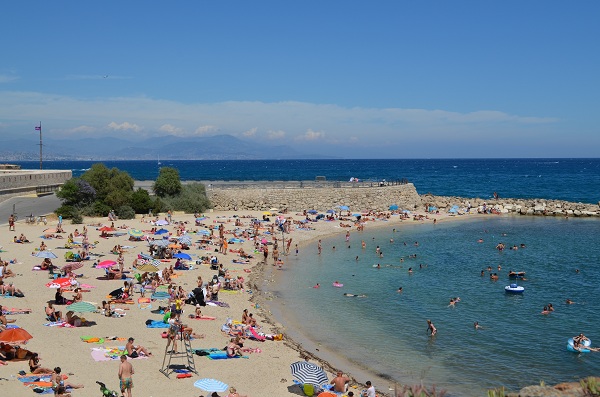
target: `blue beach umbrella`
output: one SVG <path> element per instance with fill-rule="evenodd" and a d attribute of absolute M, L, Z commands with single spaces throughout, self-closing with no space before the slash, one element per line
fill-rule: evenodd
<path fill-rule="evenodd" d="M 330 209 L 325 212 L 331 214 L 335 213 L 335 211 L 331 209 Z"/>
<path fill-rule="evenodd" d="M 340 206 L 339 205 L 340 210 L 347 210 L 345 211 L 349 210 L 349 207 L 344 205 Z"/>
<path fill-rule="evenodd" d="M 190 255 L 185 253 L 178 253 L 173 255 L 173 258 L 177 258 L 186 260 L 190 260 L 192 259 Z"/>
<path fill-rule="evenodd" d="M 312 210 L 308 210 L 307 213 L 312 214 L 317 214 L 318 212 L 317 210 L 311 209 Z"/>
<path fill-rule="evenodd" d="M 355 213 L 353 214 L 352 215 L 352 216 L 356 217 L 360 217 L 363 215 L 359 213 Z"/>
<path fill-rule="evenodd" d="M 198 380 L 194 383 L 194 386 L 208 392 L 224 392 L 228 390 L 229 386 L 223 382 L 215 379 L 207 378 L 202 379 Z"/>
<path fill-rule="evenodd" d="M 290 365 L 291 372 L 294 377 L 299 381 L 304 384 L 320 385 L 329 382 L 326 374 L 322 368 L 312 363 L 305 361 L 298 361 Z"/>
<path fill-rule="evenodd" d="M 394 211 L 399 209 L 397 208 L 399 208 L 397 204 L 392 204 L 394 205 L 390 205 L 389 210 Z"/>
<path fill-rule="evenodd" d="M 210 235 L 210 231 L 205 229 L 202 229 L 198 231 L 197 234 L 206 235 Z"/>
<path fill-rule="evenodd" d="M 160 240 L 154 240 L 148 244 L 150 245 L 162 247 L 166 247 L 169 245 L 169 241 L 167 240 L 162 239 Z"/>
<path fill-rule="evenodd" d="M 155 235 L 159 235 L 169 233 L 168 230 L 167 230 L 163 228 L 162 228 L 158 230 L 153 234 Z"/>
<path fill-rule="evenodd" d="M 35 254 L 36 257 L 41 258 L 43 258 L 54 259 L 58 257 L 53 253 L 49 251 L 45 250 L 44 251 L 40 251 Z"/>

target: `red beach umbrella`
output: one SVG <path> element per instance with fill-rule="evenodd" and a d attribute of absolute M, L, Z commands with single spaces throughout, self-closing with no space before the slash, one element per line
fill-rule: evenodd
<path fill-rule="evenodd" d="M 0 333 L 0 342 L 12 344 L 16 344 L 24 342 L 29 340 L 33 338 L 27 331 L 21 328 L 11 328 L 4 331 Z"/>
<path fill-rule="evenodd" d="M 99 229 L 98 230 L 102 232 L 116 231 L 115 230 L 115 229 L 111 227 L 108 226 L 104 226 Z"/>
<path fill-rule="evenodd" d="M 96 265 L 96 268 L 110 268 L 117 264 L 117 262 L 112 260 L 106 260 L 101 262 Z"/>
<path fill-rule="evenodd" d="M 46 287 L 51 288 L 57 288 L 55 289 L 62 288 L 66 288 L 70 287 L 75 284 L 76 284 L 76 281 L 70 278 L 58 278 L 46 284 Z"/>

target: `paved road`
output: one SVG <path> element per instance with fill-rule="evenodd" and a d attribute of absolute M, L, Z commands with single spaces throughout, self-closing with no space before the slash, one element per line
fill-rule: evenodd
<path fill-rule="evenodd" d="M 17 231 L 18 229 L 18 224 L 25 221 L 25 217 L 31 214 L 36 215 L 44 215 L 52 213 L 55 210 L 60 207 L 61 203 L 59 199 L 53 194 L 40 197 L 30 196 L 15 197 L 0 203 L 0 225 L 6 225 L 8 222 L 8 218 L 14 209 L 18 216 Z"/>

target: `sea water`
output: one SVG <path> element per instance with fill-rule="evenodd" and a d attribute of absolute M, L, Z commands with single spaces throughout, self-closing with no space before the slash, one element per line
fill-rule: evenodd
<path fill-rule="evenodd" d="M 108 168 L 114 167 L 127 172 L 136 180 L 155 180 L 161 167 L 167 166 L 178 169 L 182 180 L 202 180 L 206 181 L 223 180 L 285 181 L 314 180 L 316 176 L 325 176 L 328 181 L 348 181 L 351 177 L 373 181 L 406 179 L 413 183 L 420 194 L 429 193 L 442 196 L 479 197 L 484 199 L 491 198 L 495 191 L 503 198 L 532 198 L 565 200 L 574 202 L 595 203 L 600 202 L 600 159 L 358 159 L 325 159 L 319 160 L 162 160 L 160 165 L 154 161 L 104 161 Z M 80 176 L 97 161 L 44 161 L 44 169 L 71 169 L 74 176 Z M 25 161 L 16 163 L 27 169 L 39 169 L 39 162 Z"/>
<path fill-rule="evenodd" d="M 340 235 L 322 240 L 323 252 L 318 256 L 316 242 L 302 248 L 299 256 L 289 255 L 272 292 L 284 304 L 279 312 L 287 326 L 314 343 L 346 357 L 356 366 L 390 380 L 385 389 L 395 380 L 409 384 L 421 382 L 448 390 L 453 395 L 484 395 L 487 389 L 503 386 L 514 390 L 543 380 L 549 384 L 573 380 L 600 373 L 600 353 L 574 354 L 566 350 L 567 339 L 581 332 L 590 337 L 596 346 L 600 345 L 598 301 L 600 303 L 600 254 L 597 249 L 600 233 L 600 221 L 593 219 L 494 216 L 489 218 L 436 224 L 407 221 L 398 226 L 369 227 L 362 233 L 351 231 L 350 242 L 346 243 L 343 228 Z M 508 279 L 508 270 L 526 271 L 526 281 L 517 282 L 526 288 L 523 295 L 507 295 L 503 288 L 514 281 Z M 434 338 L 427 336 L 427 319 L 431 319 L 439 332 Z M 542 308 L 551 302 L 556 310 L 548 315 L 541 315 Z M 500 276 L 498 281 L 490 280 L 488 266 Z M 452 297 L 461 297 L 455 307 L 448 307 Z M 502 252 L 495 248 L 501 241 L 508 247 Z M 344 293 L 363 294 L 368 297 L 346 297 Z M 341 289 L 331 286 L 336 281 L 345 284 Z M 522 244 L 526 246 L 515 251 L 507 248 Z M 382 258 L 376 254 L 376 245 L 384 253 Z M 475 320 L 483 327 L 479 330 L 474 329 Z M 567 297 L 576 303 L 567 306 Z M 361 249 L 361 240 L 365 240 L 366 248 Z"/>

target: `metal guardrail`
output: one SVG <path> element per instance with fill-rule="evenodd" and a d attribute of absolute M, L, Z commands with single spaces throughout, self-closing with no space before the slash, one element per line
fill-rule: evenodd
<path fill-rule="evenodd" d="M 323 188 L 367 188 L 391 186 L 404 185 L 410 182 L 405 179 L 389 181 L 367 181 L 351 182 L 329 181 L 258 181 L 254 182 L 250 181 L 242 181 L 238 182 L 232 181 L 205 181 L 205 186 L 208 190 L 215 189 L 278 189 L 300 189 Z"/>
<path fill-rule="evenodd" d="M 38 186 L 36 188 L 36 194 L 39 194 L 52 193 L 58 190 L 61 185 L 62 184 L 54 184 L 50 185 L 46 185 Z"/>

